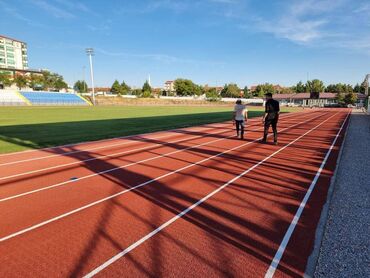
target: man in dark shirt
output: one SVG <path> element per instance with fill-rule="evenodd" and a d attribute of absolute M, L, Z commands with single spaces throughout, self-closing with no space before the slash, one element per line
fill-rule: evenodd
<path fill-rule="evenodd" d="M 277 145 L 277 125 L 279 117 L 280 108 L 279 106 L 279 102 L 273 99 L 271 93 L 267 93 L 266 95 L 265 93 L 266 98 L 265 109 L 265 113 L 262 120 L 264 124 L 264 136 L 262 142 L 262 143 L 266 143 L 267 142 L 267 138 L 270 125 L 271 125 L 273 130 L 274 136 L 274 144 Z"/>

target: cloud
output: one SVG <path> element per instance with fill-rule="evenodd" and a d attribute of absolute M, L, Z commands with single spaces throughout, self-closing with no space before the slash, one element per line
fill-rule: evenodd
<path fill-rule="evenodd" d="M 8 5 L 2 1 L 0 1 L 0 7 L 2 7 L 2 10 L 13 17 L 13 18 L 24 22 L 29 25 L 34 27 L 38 27 L 45 28 L 46 26 L 39 23 L 24 16 L 16 9 Z"/>
<path fill-rule="evenodd" d="M 50 3 L 43 0 L 30 0 L 30 1 L 33 5 L 38 7 L 42 9 L 48 13 L 49 14 L 57 18 L 68 19 L 75 18 L 75 15 L 67 10 L 65 9 L 60 8 Z"/>
<path fill-rule="evenodd" d="M 95 51 L 103 55 L 114 57 L 130 58 L 143 59 L 148 59 L 160 62 L 166 64 L 190 64 L 197 65 L 201 64 L 214 65 L 219 65 L 223 64 L 221 62 L 209 61 L 198 60 L 182 58 L 180 57 L 170 56 L 172 55 L 153 53 L 155 54 L 145 53 L 136 53 L 120 52 L 116 52 L 108 51 L 104 49 L 100 48 L 96 48 Z"/>

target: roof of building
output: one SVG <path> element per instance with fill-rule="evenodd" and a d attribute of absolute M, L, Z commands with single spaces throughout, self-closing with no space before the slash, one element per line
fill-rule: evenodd
<path fill-rule="evenodd" d="M 20 40 L 5 36 L 0 34 L 0 37 L 7 39 L 8 39 L 19 42 L 24 43 L 26 43 L 24 41 L 20 41 Z"/>
<path fill-rule="evenodd" d="M 274 93 L 273 98 L 278 100 L 287 99 L 310 99 L 310 93 L 294 93 L 290 94 L 275 94 Z M 319 94 L 319 98 L 322 99 L 332 99 L 336 98 L 336 94 L 333 93 L 329 93 L 323 92 Z"/>

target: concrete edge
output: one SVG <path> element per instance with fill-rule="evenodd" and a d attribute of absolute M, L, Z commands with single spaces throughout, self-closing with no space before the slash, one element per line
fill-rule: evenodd
<path fill-rule="evenodd" d="M 324 234 L 326 229 L 327 222 L 329 211 L 330 206 L 334 191 L 337 178 L 337 174 L 339 166 L 341 161 L 344 148 L 347 136 L 348 130 L 351 121 L 352 111 L 348 123 L 338 157 L 336 167 L 332 178 L 329 187 L 327 200 L 323 207 L 319 221 L 316 229 L 315 236 L 315 240 L 313 250 L 310 255 L 308 259 L 304 275 L 302 276 L 305 278 L 312 278 L 315 272 L 318 259 L 320 252 Z"/>

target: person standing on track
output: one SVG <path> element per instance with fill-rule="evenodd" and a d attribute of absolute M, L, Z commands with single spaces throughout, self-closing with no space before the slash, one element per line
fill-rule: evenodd
<path fill-rule="evenodd" d="M 237 137 L 241 136 L 240 137 L 240 139 L 244 139 L 244 134 L 245 124 L 247 121 L 248 117 L 247 113 L 248 111 L 245 105 L 243 105 L 241 100 L 239 99 L 238 99 L 234 108 L 233 117 L 234 124 L 236 125 Z"/>
<path fill-rule="evenodd" d="M 264 134 L 263 138 L 261 142 L 266 144 L 269 129 L 270 125 L 272 128 L 274 136 L 274 144 L 276 145 L 278 144 L 277 139 L 277 125 L 280 111 L 279 102 L 273 99 L 271 93 L 266 93 L 268 94 L 265 94 L 266 99 L 265 108 L 265 112 L 262 121 L 264 124 Z"/>

